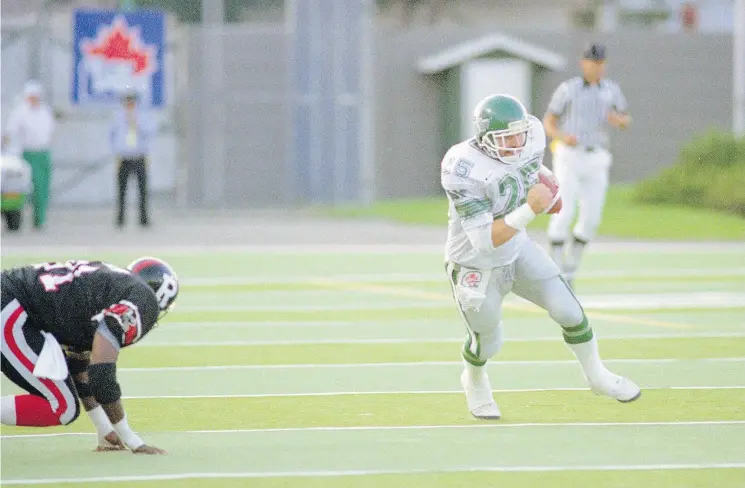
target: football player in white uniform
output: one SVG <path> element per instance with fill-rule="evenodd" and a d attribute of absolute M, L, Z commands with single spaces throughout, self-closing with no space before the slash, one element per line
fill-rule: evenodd
<path fill-rule="evenodd" d="M 552 178 L 550 171 L 541 165 L 547 138 L 540 121 L 528 113 L 519 100 L 507 95 L 492 95 L 479 102 L 474 111 L 475 136 L 450 148 L 442 160 L 441 183 L 449 198 L 449 226 L 446 250 L 446 268 L 458 309 L 466 325 L 467 335 L 462 351 L 465 367 L 461 377 L 468 408 L 475 418 L 498 419 L 501 413 L 494 400 L 486 369 L 486 362 L 499 351 L 503 341 L 501 307 L 504 297 L 511 291 L 544 309 L 562 328 L 564 340 L 576 356 L 592 391 L 625 402 L 633 401 L 641 395 L 639 387 L 631 381 L 608 370 L 600 359 L 596 339 L 581 305 L 561 276 L 559 268 L 543 249 L 527 236 L 525 228 L 537 215 L 550 209 L 557 199 L 545 184 L 538 183 L 538 173 L 542 172 Z"/>

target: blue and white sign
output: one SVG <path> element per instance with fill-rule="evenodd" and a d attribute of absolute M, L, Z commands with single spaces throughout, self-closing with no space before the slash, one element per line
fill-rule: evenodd
<path fill-rule="evenodd" d="M 110 10 L 77 10 L 74 19 L 74 65 L 72 85 L 72 102 L 76 104 L 95 103 L 118 103 L 124 90 L 136 90 L 144 104 L 157 107 L 164 105 L 164 14 L 156 11 L 143 11 L 125 12 Z"/>

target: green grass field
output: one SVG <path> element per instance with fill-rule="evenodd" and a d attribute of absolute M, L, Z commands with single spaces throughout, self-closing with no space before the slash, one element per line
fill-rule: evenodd
<path fill-rule="evenodd" d="M 673 206 L 642 204 L 633 201 L 632 194 L 633 188 L 625 185 L 615 185 L 610 188 L 604 210 L 604 215 L 598 235 L 624 238 L 674 240 L 745 240 L 745 218 L 732 214 L 711 210 Z M 343 217 L 360 217 L 388 219 L 409 223 L 446 226 L 447 200 L 443 197 L 412 200 L 395 200 L 378 202 L 369 207 L 341 207 L 326 211 L 332 215 Z M 548 216 L 539 216 L 530 228 L 545 229 L 548 223 Z"/>
<path fill-rule="evenodd" d="M 513 296 L 505 302 L 506 345 L 489 367 L 493 387 L 504 418 L 495 422 L 476 421 L 468 414 L 459 382 L 461 344 L 464 333 L 443 274 L 441 253 L 397 252 L 262 253 L 236 250 L 217 255 L 198 252 L 160 255 L 177 268 L 183 285 L 175 311 L 141 343 L 122 351 L 119 376 L 131 425 L 149 442 L 170 451 L 166 457 L 146 457 L 123 453 L 94 453 L 93 427 L 84 415 L 69 427 L 48 429 L 1 428 L 2 485 L 150 487 L 452 487 L 478 486 L 519 487 L 745 487 L 745 254 L 732 249 L 712 253 L 652 246 L 645 250 L 590 251 L 576 285 L 610 368 L 633 379 L 645 390 L 638 402 L 623 404 L 593 395 L 586 387 L 578 366 L 546 313 Z M 3 267 L 68 256 L 3 256 Z M 94 256 L 125 266 L 136 255 L 118 253 Z M 3 395 L 16 389 L 3 378 Z"/>

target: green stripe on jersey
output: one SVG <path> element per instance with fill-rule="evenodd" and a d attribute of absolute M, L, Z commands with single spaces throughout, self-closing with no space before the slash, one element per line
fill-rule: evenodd
<path fill-rule="evenodd" d="M 491 207 L 491 202 L 487 197 L 482 199 L 477 199 L 455 204 L 456 212 L 464 219 L 471 218 L 481 214 L 489 212 Z"/>

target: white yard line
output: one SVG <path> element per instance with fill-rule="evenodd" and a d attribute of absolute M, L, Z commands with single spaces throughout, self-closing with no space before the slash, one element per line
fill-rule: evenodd
<path fill-rule="evenodd" d="M 547 466 L 477 466 L 431 469 L 367 470 L 311 471 L 288 471 L 215 473 L 188 473 L 123 476 L 76 478 L 18 479 L 2 480 L 2 485 L 20 485 L 66 483 L 97 483 L 143 481 L 155 481 L 201 479 L 229 479 L 233 478 L 248 479 L 302 477 L 333 477 L 383 475 L 403 475 L 441 473 L 506 472 L 556 472 L 579 471 L 624 471 L 718 469 L 738 469 L 745 468 L 745 463 L 698 463 L 694 464 L 602 465 L 585 465 L 569 466 L 565 465 Z"/>
<path fill-rule="evenodd" d="M 323 328 L 348 328 L 352 329 L 385 327 L 394 325 L 404 329 L 415 325 L 424 326 L 431 329 L 433 324 L 440 323 L 452 324 L 456 329 L 461 326 L 460 319 L 445 317 L 441 319 L 403 319 L 372 321 L 242 321 L 227 321 L 223 322 L 215 321 L 195 322 L 165 321 L 161 324 L 169 330 L 173 329 L 246 328 L 277 329 L 294 327 L 303 329 L 316 327 Z M 745 337 L 745 332 L 671 332 L 663 334 L 658 333 L 638 334 L 602 334 L 601 339 L 620 339 L 688 337 L 692 338 L 723 337 Z M 545 336 L 507 338 L 508 341 L 548 341 L 561 339 L 559 325 L 556 326 L 557 335 Z M 514 319 L 510 319 L 507 324 L 508 333 L 515 326 Z M 745 329 L 745 315 L 740 323 L 735 323 Z M 588 317 L 592 321 L 593 316 L 591 312 Z M 522 316 L 519 320 L 529 320 Z"/>
<path fill-rule="evenodd" d="M 200 286 L 204 287 L 234 285 L 258 285 L 275 284 L 298 285 L 302 284 L 313 285 L 320 277 L 316 275 L 296 276 L 246 276 L 224 277 L 204 277 L 184 278 L 180 283 L 186 286 Z M 392 273 L 388 274 L 352 274 L 324 275 L 325 279 L 343 282 L 349 281 L 358 282 L 369 282 L 373 283 L 384 282 L 406 283 L 411 282 L 438 282 L 447 285 L 447 277 L 443 270 L 443 273 L 415 274 Z"/>
<path fill-rule="evenodd" d="M 444 241 L 431 244 L 359 244 L 277 245 L 208 245 L 200 244 L 190 245 L 154 244 L 149 245 L 89 246 L 78 245 L 56 246 L 34 245 L 13 246 L 9 245 L 3 246 L 3 255 L 33 256 L 41 254 L 72 255 L 111 253 L 142 253 L 147 254 L 158 253 L 171 256 L 178 255 L 190 256 L 195 255 L 229 253 L 268 254 L 295 255 L 300 254 L 430 254 L 441 256 L 445 242 Z M 745 245 L 735 242 L 661 242 L 657 241 L 609 242 L 594 242 L 589 251 L 590 255 L 618 254 L 726 254 L 745 255 Z"/>
<path fill-rule="evenodd" d="M 596 310 L 621 309 L 625 310 L 713 308 L 736 308 L 745 307 L 745 294 L 736 292 L 685 292 L 687 293 L 629 294 L 614 294 L 580 295 L 579 299 L 585 309 Z M 386 310 L 418 308 L 441 308 L 452 305 L 452 298 L 445 293 L 428 292 L 414 289 L 407 289 L 411 296 L 403 295 L 403 297 L 423 301 L 397 304 L 373 302 L 364 304 L 306 305 L 185 305 L 177 307 L 179 312 L 214 311 L 274 311 L 278 312 L 301 311 Z M 401 297 L 401 289 L 368 289 L 363 285 L 357 283 L 350 291 L 359 291 Z M 505 301 L 505 306 L 528 306 L 537 310 L 536 306 L 525 300 L 512 296 Z M 345 289 L 342 285 L 336 283 L 333 289 Z M 323 281 L 329 286 L 328 280 Z M 355 284 L 350 282 L 350 286 Z"/>
<path fill-rule="evenodd" d="M 702 279 L 708 277 L 745 277 L 745 268 L 692 268 L 688 269 L 652 268 L 646 268 L 639 270 L 612 269 L 581 272 L 577 279 L 630 278 L 697 278 Z M 214 286 L 284 284 L 289 285 L 312 284 L 319 278 L 316 274 L 305 276 L 265 276 L 203 277 L 184 278 L 180 283 L 184 286 L 198 286 L 207 287 Z M 400 283 L 414 282 L 447 283 L 447 276 L 443 273 L 423 273 L 419 274 L 411 273 L 369 274 L 356 273 L 352 274 L 325 275 L 324 279 L 342 282 L 352 281 L 356 282 L 385 283 L 385 282 Z"/>
<path fill-rule="evenodd" d="M 427 299 L 421 299 L 417 301 L 393 303 L 381 303 L 381 300 L 357 304 L 341 303 L 325 305 L 229 305 L 178 305 L 177 313 L 188 312 L 275 312 L 279 314 L 286 312 L 319 312 L 375 310 L 386 311 L 392 311 L 408 309 L 444 309 L 454 306 L 444 301 L 427 301 Z"/>
<path fill-rule="evenodd" d="M 678 426 L 738 425 L 745 425 L 745 420 L 718 420 L 713 421 L 673 421 L 667 422 L 661 421 L 639 422 L 571 422 L 489 423 L 445 425 L 367 426 L 351 426 L 337 427 L 331 426 L 309 427 L 239 429 L 174 431 L 166 432 L 173 434 L 227 434 L 240 433 L 321 432 L 369 431 L 403 431 L 480 429 L 494 429 L 548 427 L 615 427 Z M 1 439 L 45 438 L 50 437 L 85 436 L 94 436 L 96 433 L 80 432 L 61 432 L 45 434 L 22 434 L 0 435 Z"/>
<path fill-rule="evenodd" d="M 272 369 L 276 370 L 287 369 L 369 369 L 393 367 L 400 368 L 441 366 L 461 366 L 463 361 L 428 361 L 424 362 L 395 362 L 373 363 L 323 364 L 283 364 L 261 365 L 241 365 L 154 367 L 118 368 L 119 372 L 135 373 L 154 372 L 175 372 L 217 370 L 255 370 Z M 745 357 L 735 357 L 733 358 L 714 358 L 680 359 L 671 358 L 659 359 L 605 359 L 603 363 L 614 364 L 647 364 L 652 365 L 682 362 L 719 362 L 732 363 L 745 362 Z M 577 360 L 526 360 L 504 361 L 489 361 L 489 368 L 505 366 L 544 365 L 577 365 Z"/>
<path fill-rule="evenodd" d="M 287 346 L 302 345 L 345 344 L 399 344 L 422 343 L 450 343 L 463 342 L 463 337 L 457 338 L 429 339 L 400 338 L 368 339 L 334 339 L 273 341 L 275 340 L 261 341 L 240 340 L 232 341 L 145 341 L 138 343 L 138 347 L 190 347 L 213 346 L 221 347 L 260 346 Z"/>
<path fill-rule="evenodd" d="M 358 339 L 308 339 L 286 340 L 238 340 L 224 341 L 156 340 L 146 340 L 138 343 L 138 347 L 199 347 L 203 346 L 218 347 L 284 346 L 324 345 L 367 344 L 429 344 L 460 343 L 464 340 L 462 336 L 457 337 L 419 338 L 380 338 Z M 676 334 L 598 335 L 598 340 L 653 339 L 692 338 L 738 338 L 745 337 L 745 334 L 737 333 L 725 333 L 717 334 L 712 333 L 708 334 Z M 506 339 L 506 342 L 563 342 L 560 336 L 546 336 L 548 337 Z"/>
<path fill-rule="evenodd" d="M 579 299 L 585 309 L 614 309 L 637 310 L 661 308 L 665 309 L 706 307 L 711 308 L 738 307 L 745 307 L 745 294 L 740 292 L 685 292 L 683 293 L 660 293 L 654 294 L 650 293 L 638 294 L 616 294 L 580 295 Z"/>
<path fill-rule="evenodd" d="M 448 390 L 418 391 L 385 390 L 373 391 L 339 392 L 280 393 L 252 394 L 227 394 L 205 395 L 157 395 L 125 396 L 121 398 L 128 399 L 214 399 L 237 398 L 259 398 L 292 397 L 339 396 L 374 395 L 404 395 L 453 394 L 457 393 L 462 394 L 462 390 L 458 389 Z M 745 385 L 709 386 L 662 387 L 643 387 L 641 391 L 650 390 L 734 390 L 745 389 Z M 539 388 L 493 389 L 494 393 L 514 393 L 560 391 L 589 391 L 588 387 L 569 387 L 565 388 Z"/>
<path fill-rule="evenodd" d="M 412 322 L 422 322 L 421 318 L 415 321 L 399 320 L 385 323 L 379 322 L 244 322 L 167 322 L 166 328 L 185 329 L 224 328 L 273 328 L 296 327 L 300 328 L 323 327 L 345 327 L 357 329 L 361 327 L 379 327 L 383 325 L 400 324 L 403 328 Z M 642 334 L 596 334 L 600 340 L 651 339 L 700 338 L 740 338 L 745 337 L 745 332 L 695 332 L 685 333 L 672 332 L 663 334 L 656 333 Z M 564 342 L 557 327 L 557 335 L 526 337 L 506 337 L 505 342 Z M 445 337 L 440 340 L 450 341 L 455 339 Z M 413 338 L 409 340 L 420 342 L 422 340 Z M 210 342 L 206 341 L 201 345 L 210 345 Z M 137 343 L 144 346 L 146 341 Z M 374 337 L 367 340 L 378 340 Z M 745 322 L 741 325 L 745 328 Z"/>

